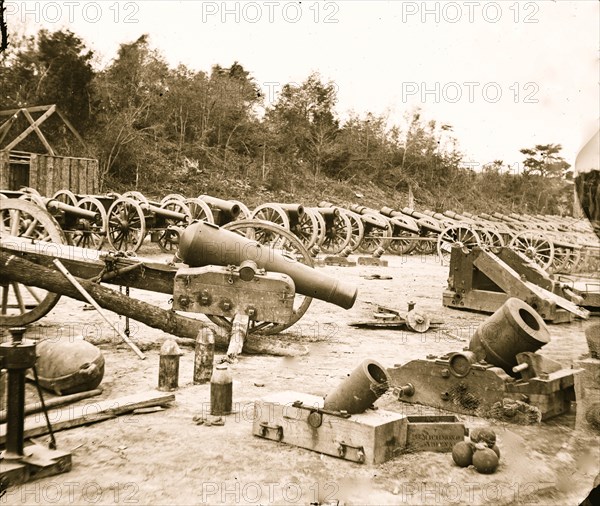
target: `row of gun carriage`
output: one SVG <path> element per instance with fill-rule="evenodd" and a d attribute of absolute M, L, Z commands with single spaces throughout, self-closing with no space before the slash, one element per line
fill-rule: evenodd
<path fill-rule="evenodd" d="M 398 210 L 386 206 L 378 210 L 355 204 L 344 207 L 323 201 L 315 207 L 286 203 L 265 203 L 251 210 L 241 202 L 203 195 L 196 198 L 188 198 L 178 194 L 169 194 L 159 201 L 151 201 L 138 191 L 130 191 L 123 194 L 111 193 L 104 195 L 76 195 L 68 190 L 60 190 L 51 197 L 42 196 L 35 189 L 23 188 L 18 191 L 0 191 L 0 198 L 24 199 L 33 202 L 53 215 L 65 233 L 69 243 L 79 247 L 101 249 L 108 243 L 112 250 L 137 252 L 148 236 L 165 252 L 177 252 L 180 230 L 200 219 L 225 228 L 240 220 L 261 220 L 274 223 L 292 232 L 312 255 L 326 254 L 347 257 L 352 253 L 369 254 L 378 257 L 385 253 L 398 255 L 419 254 L 436 254 L 442 263 L 448 264 L 452 247 L 459 246 L 466 252 L 478 246 L 494 251 L 502 247 L 508 247 L 523 255 L 550 273 L 572 273 L 589 259 L 598 257 L 600 248 L 588 221 L 565 216 L 483 213 L 476 215 L 468 213 L 421 211 L 406 207 Z M 271 238 L 256 236 L 256 241 L 268 243 Z"/>

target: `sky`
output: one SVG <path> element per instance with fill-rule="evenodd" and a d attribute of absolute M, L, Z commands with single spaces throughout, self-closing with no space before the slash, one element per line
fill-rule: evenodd
<path fill-rule="evenodd" d="M 98 65 L 108 64 L 115 56 L 120 43 L 135 41 L 141 34 L 148 33 L 152 43 L 172 66 L 182 63 L 195 70 L 209 71 L 215 63 L 226 67 L 237 61 L 250 71 L 269 103 L 274 101 L 285 82 L 301 83 L 313 71 L 336 83 L 338 98 L 337 111 L 343 120 L 352 111 L 361 115 L 367 112 L 386 115 L 390 124 L 405 125 L 405 113 L 419 107 L 424 118 L 451 125 L 459 147 L 473 167 L 498 159 L 518 169 L 524 157 L 518 150 L 538 144 L 561 143 L 563 157 L 573 165 L 578 152 L 598 128 L 600 119 L 600 3 L 596 0 L 562 1 L 420 1 L 312 0 L 299 2 L 277 1 L 206 1 L 149 0 L 127 1 L 17 2 L 6 0 L 6 20 L 32 34 L 41 27 L 52 29 L 69 28 L 85 40 L 98 56 Z"/>

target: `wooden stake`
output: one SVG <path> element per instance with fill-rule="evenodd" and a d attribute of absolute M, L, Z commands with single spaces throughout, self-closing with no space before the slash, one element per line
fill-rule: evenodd
<path fill-rule="evenodd" d="M 96 310 L 100 315 L 123 340 L 141 359 L 145 359 L 146 357 L 130 338 L 128 337 L 111 322 L 98 304 L 76 279 L 64 266 L 58 259 L 54 259 L 53 263 L 58 269 L 67 279 Z"/>

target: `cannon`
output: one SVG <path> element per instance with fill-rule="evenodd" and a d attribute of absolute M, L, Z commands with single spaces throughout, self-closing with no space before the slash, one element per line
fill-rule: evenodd
<path fill-rule="evenodd" d="M 318 207 L 310 208 L 309 212 L 313 213 L 317 218 L 319 223 L 319 236 L 317 241 L 313 250 L 316 253 L 323 253 L 332 255 L 336 255 L 344 251 L 351 244 L 353 229 L 351 219 L 343 209 L 334 206 L 320 205 Z"/>
<path fill-rule="evenodd" d="M 322 237 L 323 222 L 317 214 L 300 204 L 288 203 L 267 203 L 257 207 L 251 214 L 251 218 L 271 222 L 289 230 L 299 239 L 308 251 L 312 251 L 318 244 Z M 268 242 L 270 238 L 268 236 L 264 238 L 264 242 Z M 263 238 L 257 236 L 256 240 L 263 241 Z"/>
<path fill-rule="evenodd" d="M 318 205 L 319 208 L 336 208 L 341 213 L 345 214 L 349 221 L 351 226 L 351 233 L 350 240 L 346 247 L 336 254 L 339 255 L 338 260 L 342 261 L 341 265 L 352 265 L 349 263 L 341 260 L 345 259 L 359 247 L 364 237 L 365 229 L 363 220 L 360 215 L 348 209 L 336 205 L 327 201 L 321 201 Z M 335 260 L 336 256 L 332 258 Z M 344 233 L 346 233 L 344 227 Z"/>
<path fill-rule="evenodd" d="M 511 414 L 506 407 L 511 406 L 513 419 L 517 422 L 516 410 L 519 402 L 534 422 L 546 420 L 569 411 L 571 401 L 575 400 L 574 377 L 577 371 L 570 368 L 563 369 L 561 364 L 538 354 L 538 350 L 550 341 L 550 334 L 542 318 L 531 306 L 516 298 L 510 298 L 499 309 L 477 328 L 467 349 L 411 361 L 405 364 L 399 364 L 387 370 L 399 401 L 436 407 L 455 412 L 511 421 Z"/>
<path fill-rule="evenodd" d="M 380 210 L 381 214 L 390 218 L 390 222 L 393 230 L 392 235 L 393 239 L 390 244 L 389 248 L 390 252 L 401 255 L 409 254 L 417 248 L 419 241 L 420 228 L 416 220 L 404 214 L 389 207 L 384 206 Z"/>
<path fill-rule="evenodd" d="M 214 220 L 208 220 L 212 223 L 214 223 L 219 226 L 223 226 L 238 219 L 247 219 L 251 217 L 251 214 L 248 208 L 242 203 L 238 201 L 221 199 L 206 195 L 202 195 L 197 198 L 205 203 L 209 206 Z"/>
<path fill-rule="evenodd" d="M 239 329 L 241 320 L 246 326 L 243 333 L 275 334 L 293 325 L 304 315 L 314 296 L 345 308 L 352 307 L 356 298 L 356 289 L 345 283 L 312 270 L 312 258 L 298 239 L 290 232 L 272 223 L 249 220 L 235 221 L 222 228 L 200 221 L 181 232 L 180 254 L 188 263 L 166 264 L 110 253 L 105 253 L 67 245 L 64 233 L 50 214 L 30 201 L 0 198 L 0 250 L 8 260 L 14 256 L 55 271 L 53 260 L 58 258 L 73 275 L 85 279 L 95 278 L 107 283 L 163 293 L 172 295 L 175 310 L 194 311 L 207 315 L 212 321 L 228 330 Z M 36 321 L 48 313 L 60 299 L 60 293 L 54 293 L 55 285 L 32 270 L 4 269 L 0 273 L 1 300 L 0 325 L 20 326 Z M 252 235 L 273 236 L 273 242 L 268 245 L 249 239 Z M 169 323 L 155 318 L 147 324 L 164 326 Z M 122 309 L 113 304 L 109 309 L 118 312 Z"/>
<path fill-rule="evenodd" d="M 349 209 L 361 216 L 365 230 L 363 240 L 359 246 L 358 250 L 364 253 L 371 254 L 378 259 L 386 250 L 389 246 L 393 231 L 392 226 L 388 218 L 382 215 L 373 209 L 363 206 L 352 204 Z"/>
<path fill-rule="evenodd" d="M 172 252 L 177 249 L 178 237 L 177 228 L 184 226 L 192 222 L 192 214 L 186 202 L 179 199 L 170 199 L 161 203 L 149 202 L 140 192 L 133 191 L 125 193 L 114 201 L 108 210 L 108 241 L 115 250 L 122 251 L 138 251 L 149 232 L 153 242 L 157 242 L 160 248 L 166 252 Z"/>
<path fill-rule="evenodd" d="M 76 198 L 70 191 L 58 192 L 51 198 L 41 196 L 37 191 L 26 188 L 16 192 L 3 192 L 2 194 L 9 198 L 16 198 L 32 202 L 46 210 L 54 217 L 65 234 L 68 243 L 87 248 L 100 249 L 104 242 L 106 235 L 106 211 L 97 199 L 91 196 L 87 196 L 83 198 Z"/>

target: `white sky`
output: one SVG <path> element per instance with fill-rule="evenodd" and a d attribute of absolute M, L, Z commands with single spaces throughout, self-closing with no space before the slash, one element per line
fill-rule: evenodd
<path fill-rule="evenodd" d="M 600 3 L 596 0 L 562 1 L 441 1 L 338 1 L 266 2 L 143 0 L 134 1 L 6 2 L 8 23 L 24 24 L 31 33 L 41 26 L 53 29 L 68 27 L 83 38 L 107 63 L 115 56 L 119 44 L 137 39 L 142 33 L 150 33 L 152 43 L 173 66 L 181 62 L 196 70 L 209 70 L 214 63 L 228 66 L 237 60 L 248 70 L 269 97 L 287 82 L 302 82 L 312 70 L 338 83 L 338 111 L 343 119 L 348 111 L 388 113 L 391 122 L 402 124 L 404 112 L 416 106 L 422 107 L 425 118 L 452 125 L 460 146 L 470 159 L 483 164 L 498 158 L 512 165 L 524 159 L 518 149 L 540 143 L 562 143 L 564 157 L 573 165 L 578 151 L 598 127 L 600 115 L 600 93 L 599 89 Z"/>

